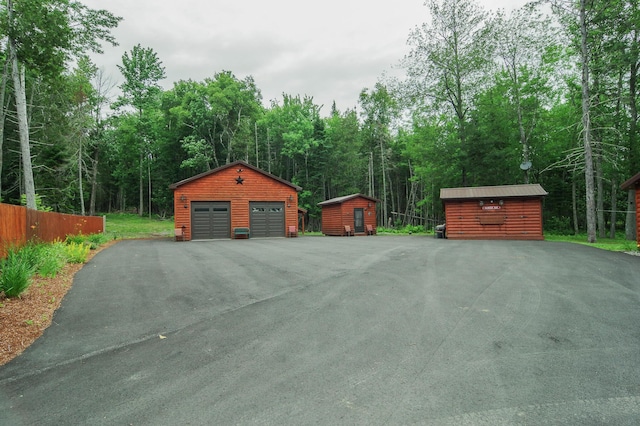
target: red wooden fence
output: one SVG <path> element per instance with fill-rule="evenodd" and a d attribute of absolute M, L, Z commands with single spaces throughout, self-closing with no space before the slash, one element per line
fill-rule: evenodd
<path fill-rule="evenodd" d="M 83 216 L 31 210 L 21 206 L 5 204 L 0 204 L 0 258 L 5 257 L 7 248 L 24 245 L 28 241 L 36 241 L 49 242 L 59 239 L 64 240 L 67 235 L 100 233 L 104 231 L 104 218 L 94 216 Z"/>

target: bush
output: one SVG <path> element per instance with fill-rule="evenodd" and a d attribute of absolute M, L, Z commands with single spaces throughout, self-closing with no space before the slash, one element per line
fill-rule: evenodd
<path fill-rule="evenodd" d="M 87 244 L 81 243 L 72 242 L 65 245 L 64 248 L 66 260 L 71 263 L 85 263 L 89 253 L 90 248 Z"/>
<path fill-rule="evenodd" d="M 92 234 L 87 236 L 86 240 L 89 244 L 91 250 L 94 250 L 101 246 L 109 241 L 109 237 L 103 233 L 95 233 L 97 234 Z"/>
<path fill-rule="evenodd" d="M 86 235 L 80 234 L 73 235 L 67 235 L 65 242 L 68 244 L 72 243 L 81 244 L 85 244 L 89 246 L 92 251 L 96 249 L 103 244 L 105 244 L 109 239 L 105 234 L 101 233 Z"/>
<path fill-rule="evenodd" d="M 40 261 L 37 268 L 37 273 L 41 276 L 51 278 L 55 277 L 64 266 L 66 262 L 65 245 L 59 241 L 48 245 L 41 245 L 41 254 Z"/>
<path fill-rule="evenodd" d="M 30 254 L 28 249 L 24 259 L 21 254 L 22 250 L 12 249 L 8 253 L 6 258 L 0 261 L 0 291 L 4 292 L 5 296 L 9 298 L 17 297 L 28 288 L 31 282 L 31 278 L 34 273 L 34 268 L 29 263 L 29 258 Z"/>

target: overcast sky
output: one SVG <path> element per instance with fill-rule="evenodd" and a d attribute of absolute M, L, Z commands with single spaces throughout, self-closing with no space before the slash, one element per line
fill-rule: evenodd
<path fill-rule="evenodd" d="M 113 33 L 120 45 L 116 47 L 105 46 L 105 54 L 95 57 L 94 61 L 117 86 L 123 81 L 117 67 L 124 53 L 129 51 L 137 44 L 154 50 L 165 67 L 167 78 L 160 84 L 166 89 L 172 88 L 175 81 L 191 79 L 199 82 L 223 70 L 231 71 L 240 79 L 253 76 L 267 106 L 273 98 L 281 102 L 282 94 L 313 96 L 315 104 L 323 105 L 322 114 L 327 115 L 334 100 L 340 112 L 355 107 L 361 89 L 373 87 L 383 73 L 397 73 L 394 67 L 408 51 L 407 36 L 412 29 L 428 20 L 428 10 L 423 0 L 325 0 L 321 2 L 309 2 L 301 0 L 185 0 L 177 1 L 153 0 L 82 0 L 90 8 L 107 10 L 124 19 Z M 488 10 L 504 9 L 508 11 L 524 5 L 528 0 L 478 0 Z"/>

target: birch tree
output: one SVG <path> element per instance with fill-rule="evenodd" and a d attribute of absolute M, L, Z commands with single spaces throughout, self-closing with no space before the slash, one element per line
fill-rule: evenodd
<path fill-rule="evenodd" d="M 20 140 L 24 184 L 28 209 L 36 209 L 36 193 L 33 175 L 26 94 L 27 70 L 45 77 L 59 75 L 63 72 L 67 60 L 84 51 L 101 52 L 101 40 L 116 45 L 115 40 L 110 33 L 111 29 L 117 26 L 119 18 L 104 10 L 93 10 L 76 1 L 64 0 L 6 0 L 4 15 L 2 21 L 3 31 L 7 36 L 8 59 L 13 86 Z"/>

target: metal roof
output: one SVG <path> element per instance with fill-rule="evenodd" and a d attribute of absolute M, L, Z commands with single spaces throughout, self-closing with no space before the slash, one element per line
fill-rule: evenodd
<path fill-rule="evenodd" d="M 549 194 L 538 184 L 523 184 L 521 185 L 508 185 L 494 186 L 472 187 L 450 188 L 441 188 L 440 193 L 440 199 L 444 200 L 461 199 L 496 198 L 531 197 L 541 197 Z"/>
<path fill-rule="evenodd" d="M 340 197 L 338 197 L 331 199 L 318 203 L 319 206 L 334 204 L 338 204 L 351 199 L 358 197 L 364 198 L 373 202 L 377 202 L 380 201 L 374 198 L 357 193 L 358 194 L 353 194 Z"/>

